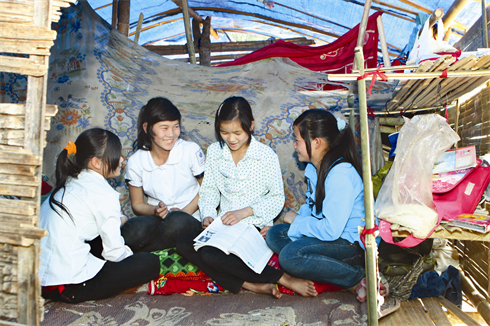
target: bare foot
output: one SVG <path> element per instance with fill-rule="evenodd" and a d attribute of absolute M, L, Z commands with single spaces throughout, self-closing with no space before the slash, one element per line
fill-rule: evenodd
<path fill-rule="evenodd" d="M 271 294 L 276 298 L 278 299 L 282 297 L 282 293 L 280 293 L 274 284 L 266 283 L 254 283 L 244 282 L 242 286 L 244 288 L 253 292 L 263 294 Z"/>
<path fill-rule="evenodd" d="M 312 281 L 298 278 L 289 275 L 284 273 L 280 280 L 279 278 L 278 283 L 295 292 L 303 296 L 317 296 L 318 294 Z"/>

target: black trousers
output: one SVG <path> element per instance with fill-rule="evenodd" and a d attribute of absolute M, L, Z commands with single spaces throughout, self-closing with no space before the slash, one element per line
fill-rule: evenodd
<path fill-rule="evenodd" d="M 154 215 L 144 216 L 140 216 L 129 219 L 121 228 L 121 232 L 126 244 L 131 248 L 133 252 L 150 252 L 175 247 L 177 239 L 182 235 L 188 232 L 201 230 L 201 223 L 190 214 L 180 211 L 172 211 L 163 219 Z"/>
<path fill-rule="evenodd" d="M 239 257 L 232 254 L 228 255 L 216 248 L 208 246 L 203 247 L 196 251 L 193 246 L 194 242 L 193 240 L 202 230 L 187 233 L 181 236 L 177 241 L 176 247 L 178 254 L 188 259 L 190 262 L 198 267 L 212 279 L 225 289 L 233 293 L 238 293 L 244 282 L 257 283 L 277 283 L 284 273 L 283 271 L 275 269 L 267 265 L 260 275 L 251 270 Z"/>
<path fill-rule="evenodd" d="M 73 284 L 65 285 L 65 289 L 60 293 L 57 289 L 47 292 L 43 290 L 43 298 L 70 303 L 77 303 L 92 300 L 107 298 L 128 289 L 148 282 L 158 277 L 160 270 L 160 264 L 158 256 L 150 253 L 137 253 L 119 262 L 113 262 L 107 261 L 95 277 L 79 284 Z"/>

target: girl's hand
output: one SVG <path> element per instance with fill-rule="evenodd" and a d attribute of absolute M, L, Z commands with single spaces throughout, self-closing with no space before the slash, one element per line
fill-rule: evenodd
<path fill-rule="evenodd" d="M 294 220 L 298 214 L 292 210 L 291 210 L 287 212 L 284 217 L 284 223 L 291 224 L 292 224 Z"/>
<path fill-rule="evenodd" d="M 212 217 L 207 217 L 205 218 L 204 219 L 202 224 L 204 230 L 206 228 L 215 220 Z"/>
<path fill-rule="evenodd" d="M 154 213 L 154 215 L 161 217 L 162 219 L 165 218 L 168 213 L 168 209 L 166 205 L 162 202 L 160 201 L 158 205 L 159 206 L 155 206 Z"/>
<path fill-rule="evenodd" d="M 221 217 L 222 222 L 226 225 L 231 225 L 229 226 L 236 224 L 241 220 L 249 216 L 253 215 L 253 210 L 249 207 L 247 207 L 242 209 L 228 212 Z"/>
<path fill-rule="evenodd" d="M 120 218 L 121 222 L 121 226 L 125 224 L 123 223 L 126 223 L 128 219 L 126 216 L 122 215 L 121 216 Z"/>
<path fill-rule="evenodd" d="M 265 239 L 267 233 L 270 228 L 270 226 L 265 226 L 265 227 L 261 229 L 260 233 L 263 237 Z"/>

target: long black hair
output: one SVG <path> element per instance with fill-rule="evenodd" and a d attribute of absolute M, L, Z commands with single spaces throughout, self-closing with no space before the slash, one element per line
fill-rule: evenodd
<path fill-rule="evenodd" d="M 251 107 L 249 103 L 245 98 L 241 97 L 229 97 L 221 104 L 216 113 L 215 120 L 215 131 L 219 142 L 222 148 L 225 142 L 222 137 L 220 132 L 221 128 L 221 122 L 227 122 L 232 121 L 236 119 L 240 122 L 242 128 L 249 136 L 248 140 L 247 145 L 249 145 L 251 141 L 252 132 L 251 127 L 254 120 Z"/>
<path fill-rule="evenodd" d="M 155 135 L 152 129 L 153 125 L 161 121 L 177 121 L 181 122 L 181 114 L 175 105 L 168 99 L 161 97 L 157 97 L 149 100 L 147 104 L 141 108 L 138 118 L 138 134 L 136 144 L 138 149 L 149 150 L 151 151 L 152 147 L 152 140 Z M 146 133 L 143 126 L 147 122 Z"/>
<path fill-rule="evenodd" d="M 76 150 L 76 154 L 69 155 L 66 149 L 62 150 L 57 159 L 55 176 L 56 178 L 56 185 L 49 199 L 50 207 L 61 216 L 60 212 L 53 206 L 55 205 L 63 210 L 73 219 L 71 214 L 63 203 L 63 196 L 59 202 L 54 199 L 55 195 L 60 189 L 64 189 L 66 183 L 69 178 L 76 178 L 82 170 L 87 168 L 90 161 L 95 156 L 103 161 L 103 176 L 107 177 L 110 173 L 118 168 L 120 159 L 122 146 L 118 137 L 112 132 L 99 128 L 93 128 L 84 131 L 78 136 L 75 142 Z"/>
<path fill-rule="evenodd" d="M 362 168 L 353 132 L 351 128 L 346 124 L 342 131 L 338 129 L 337 120 L 331 113 L 321 109 L 311 109 L 304 112 L 294 121 L 293 126 L 297 126 L 301 136 L 305 142 L 308 155 L 311 159 L 311 140 L 318 138 L 326 139 L 329 149 L 323 156 L 318 173 L 318 180 L 316 190 L 316 205 L 317 213 L 321 212 L 321 203 L 324 199 L 325 195 L 324 182 L 333 165 L 339 160 L 350 163 L 357 171 L 362 179 Z"/>

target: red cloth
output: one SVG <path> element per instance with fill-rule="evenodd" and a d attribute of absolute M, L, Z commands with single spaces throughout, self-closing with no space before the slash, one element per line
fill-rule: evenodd
<path fill-rule="evenodd" d="M 348 32 L 333 42 L 329 44 L 321 46 L 314 46 L 298 45 L 281 40 L 250 53 L 233 61 L 224 63 L 218 66 L 229 66 L 240 65 L 272 57 L 287 57 L 302 66 L 311 70 L 323 72 L 330 74 L 342 74 L 351 73 L 354 60 L 354 51 L 357 41 L 359 25 L 357 25 Z M 366 68 L 377 68 L 378 34 L 376 19 L 383 13 L 377 12 L 369 17 L 365 37 L 363 48 Z"/>

